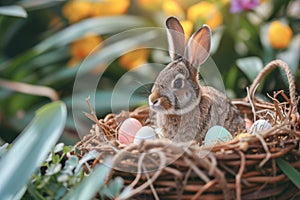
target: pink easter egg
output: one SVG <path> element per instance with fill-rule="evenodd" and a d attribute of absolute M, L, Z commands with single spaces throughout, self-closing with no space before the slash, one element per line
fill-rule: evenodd
<path fill-rule="evenodd" d="M 133 118 L 129 118 L 125 120 L 120 127 L 119 131 L 118 132 L 118 139 L 121 143 L 126 144 L 128 144 L 133 143 L 135 136 L 139 129 L 143 127 L 142 126 L 140 122 L 137 119 Z"/>
<path fill-rule="evenodd" d="M 248 132 L 249 132 L 251 125 L 252 127 L 253 122 L 249 119 L 245 118 L 244 120 L 245 124 L 245 127 Z"/>

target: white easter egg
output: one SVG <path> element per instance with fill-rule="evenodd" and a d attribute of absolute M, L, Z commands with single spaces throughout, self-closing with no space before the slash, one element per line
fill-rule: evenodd
<path fill-rule="evenodd" d="M 129 144 L 133 142 L 135 136 L 139 129 L 143 128 L 142 127 L 141 123 L 136 119 L 134 118 L 129 118 L 125 120 L 120 127 L 119 131 L 118 132 L 118 139 L 121 143 L 125 144 Z"/>
<path fill-rule="evenodd" d="M 258 119 L 260 120 L 255 121 L 250 128 L 250 131 L 248 131 L 252 134 L 260 133 L 260 132 L 270 129 L 272 127 L 270 123 L 266 120 L 262 119 Z"/>
<path fill-rule="evenodd" d="M 145 126 L 141 128 L 136 134 L 133 142 L 136 144 L 142 141 L 143 140 L 154 140 L 156 139 L 154 130 L 150 127 L 149 126 Z"/>
<path fill-rule="evenodd" d="M 232 140 L 233 140 L 233 138 L 231 134 L 228 130 L 221 126 L 216 125 L 216 126 L 211 127 L 206 134 L 204 141 L 204 145 L 213 145 L 219 143 L 228 142 Z"/>

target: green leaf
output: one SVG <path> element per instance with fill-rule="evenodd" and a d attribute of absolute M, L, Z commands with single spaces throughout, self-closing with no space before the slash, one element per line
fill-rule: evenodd
<path fill-rule="evenodd" d="M 76 166 L 77 168 L 77 166 L 79 162 L 78 157 L 76 156 L 70 156 L 68 160 L 66 161 L 65 165 L 65 169 L 68 170 L 72 171 Z"/>
<path fill-rule="evenodd" d="M 77 199 L 84 200 L 89 200 L 93 198 L 100 189 L 104 186 L 105 182 L 105 181 L 111 170 L 112 163 L 112 159 L 113 158 L 109 157 L 104 160 L 103 164 L 99 165 L 95 167 L 93 172 L 87 177 L 75 188 L 68 193 L 63 199 L 64 200 L 79 200 Z"/>
<path fill-rule="evenodd" d="M 127 188 L 126 186 L 118 197 L 118 199 L 127 199 L 131 196 L 132 192 L 133 189 L 131 187 L 127 186 Z"/>
<path fill-rule="evenodd" d="M 25 130 L 20 135 L 12 145 L 12 148 L 1 158 L 0 167 L 0 195 L 2 199 L 12 199 L 27 183 L 32 175 L 41 164 L 59 138 L 64 128 L 67 113 L 66 112 L 66 108 L 64 103 L 57 101 L 44 106 L 38 110 L 35 117 Z"/>
<path fill-rule="evenodd" d="M 60 160 L 60 156 L 56 154 L 55 153 L 52 157 L 52 161 L 54 164 L 58 164 Z"/>
<path fill-rule="evenodd" d="M 127 102 L 123 99 L 127 99 L 128 95 L 125 91 L 121 92 L 120 90 L 118 94 L 117 95 L 118 99 L 114 99 L 113 103 L 112 100 L 113 96 L 113 91 L 97 91 L 95 95 L 96 102 L 100 102 L 95 104 L 95 109 L 98 113 L 100 111 L 101 114 L 106 114 L 106 113 L 111 111 L 113 105 L 114 110 L 118 110 L 120 111 L 125 109 L 129 107 L 135 107 L 139 105 L 146 104 L 147 102 L 147 97 L 133 94 L 130 100 L 127 105 Z M 73 97 L 74 98 L 78 98 L 78 100 L 76 100 L 76 110 L 82 110 L 79 112 L 81 112 L 86 109 L 86 112 L 90 112 L 87 109 L 87 105 L 85 101 L 86 98 L 92 94 L 87 92 L 88 93 L 80 93 L 75 95 L 71 98 L 66 99 L 66 102 L 71 101 Z"/>
<path fill-rule="evenodd" d="M 300 53 L 300 34 L 296 35 L 291 41 L 289 48 L 277 54 L 277 57 L 287 63 L 294 77 L 296 77 L 298 68 Z M 283 77 L 286 79 L 286 76 L 285 72 L 281 71 Z"/>
<path fill-rule="evenodd" d="M 52 7 L 58 4 L 62 4 L 64 2 L 60 0 L 41 0 L 43 1 L 39 0 L 21 0 L 19 3 L 25 8 L 28 10 L 33 11 L 31 10 L 47 9 L 47 8 Z"/>
<path fill-rule="evenodd" d="M 269 41 L 268 34 L 270 23 L 265 23 L 260 27 L 259 38 L 260 36 L 260 41 L 262 45 L 263 53 L 261 54 L 263 62 L 269 62 L 269 61 L 274 59 L 274 50 L 271 46 Z"/>
<path fill-rule="evenodd" d="M 64 144 L 63 143 L 59 143 L 57 144 L 56 144 L 53 150 L 53 153 L 57 153 L 62 152 L 64 148 Z"/>
<path fill-rule="evenodd" d="M 296 185 L 299 190 L 300 188 L 300 175 L 299 171 L 298 171 L 292 166 L 287 162 L 284 160 L 280 158 L 275 158 L 276 162 L 280 168 L 292 182 Z"/>
<path fill-rule="evenodd" d="M 242 70 L 249 79 L 251 82 L 256 78 L 259 73 L 263 68 L 263 64 L 261 59 L 258 57 L 249 57 L 245 58 L 237 59 L 236 63 L 238 67 Z"/>
<path fill-rule="evenodd" d="M 49 76 L 46 77 L 38 82 L 41 84 L 45 84 L 47 85 L 62 81 L 71 77 L 79 76 L 80 75 L 85 74 L 90 71 L 96 68 L 98 68 L 101 64 L 105 72 L 107 65 L 104 64 L 109 64 L 113 61 L 117 59 L 123 54 L 124 54 L 130 50 L 137 48 L 141 46 L 147 46 L 151 45 L 154 47 L 157 45 L 160 39 L 160 32 L 156 30 L 152 31 L 148 28 L 145 28 L 144 31 L 140 31 L 136 30 L 122 32 L 122 33 L 109 38 L 103 43 L 103 47 L 99 50 L 95 51 L 77 66 L 73 68 L 67 68 L 60 70 L 56 73 L 54 72 Z M 160 46 L 156 46 L 158 48 Z"/>
<path fill-rule="evenodd" d="M 156 30 L 148 32 L 151 30 L 146 28 L 140 31 L 136 30 L 128 31 L 123 32 L 116 36 L 114 36 L 109 39 L 105 41 L 105 46 L 101 50 L 93 52 L 90 56 L 86 58 L 80 67 L 80 72 L 79 70 L 80 75 L 99 66 L 99 64 L 104 64 L 109 63 L 117 59 L 122 55 L 133 49 L 143 46 L 150 47 L 151 43 L 156 43 L 158 39 L 159 34 Z"/>
<path fill-rule="evenodd" d="M 104 17 L 91 18 L 80 22 L 70 26 L 48 38 L 43 41 L 35 47 L 40 53 L 54 47 L 60 47 L 66 45 L 79 38 L 83 36 L 87 33 L 104 34 L 119 32 L 136 27 L 146 26 L 146 22 L 142 18 L 133 16 L 125 16 L 124 15 L 120 16 Z"/>
<path fill-rule="evenodd" d="M 1 6 L 0 9 L 0 15 L 4 15 L 18 17 L 25 18 L 27 17 L 27 13 L 23 7 L 15 5 L 10 5 L 12 6 Z"/>
<path fill-rule="evenodd" d="M 212 40 L 211 38 L 212 42 L 211 40 L 212 45 L 210 51 L 211 54 L 215 54 L 218 49 L 218 48 L 220 44 L 220 42 L 222 38 L 224 30 L 224 27 L 219 27 L 221 28 L 217 28 L 212 35 Z"/>
<path fill-rule="evenodd" d="M 25 186 L 19 190 L 17 194 L 16 194 L 12 200 L 18 200 L 22 198 L 26 192 L 27 188 L 27 185 L 23 185 Z"/>
<path fill-rule="evenodd" d="M 53 176 L 51 175 L 57 174 L 61 171 L 62 165 L 60 163 L 58 164 L 51 163 L 49 167 L 46 171 L 46 176 Z"/>
<path fill-rule="evenodd" d="M 23 67 L 24 63 L 28 63 L 29 62 L 38 55 L 39 52 L 38 52 L 31 49 L 27 51 L 16 57 L 6 61 L 7 62 L 0 63 L 0 70 L 5 70 L 5 75 L 9 77 L 13 77 L 15 81 L 16 79 L 14 78 L 16 72 L 21 73 L 18 71 L 23 71 L 21 70 L 17 70 L 20 68 L 18 67 Z M 24 71 L 24 69 L 22 70 Z"/>
<path fill-rule="evenodd" d="M 33 71 L 39 68 L 49 67 L 49 66 L 54 64 L 58 62 L 63 62 L 67 59 L 68 59 L 70 55 L 69 52 L 69 47 L 62 47 L 58 49 L 54 49 L 53 51 L 48 51 L 45 53 L 37 55 L 32 59 L 31 59 L 29 63 L 24 63 L 22 66 L 23 68 L 24 64 L 25 64 L 27 68 L 29 68 Z"/>
<path fill-rule="evenodd" d="M 67 190 L 68 189 L 64 187 L 60 187 L 58 191 L 57 191 L 55 196 L 55 200 L 59 200 L 66 194 Z"/>
<path fill-rule="evenodd" d="M 0 160 L 2 156 L 3 155 L 7 152 L 8 152 L 9 145 L 10 144 L 6 143 L 0 146 Z"/>
<path fill-rule="evenodd" d="M 105 196 L 103 197 L 108 197 L 109 199 L 113 199 L 119 195 L 123 186 L 124 186 L 124 180 L 120 177 L 116 177 L 116 178 L 110 181 L 108 187 L 103 188 L 103 189 L 100 194 L 101 195 Z"/>

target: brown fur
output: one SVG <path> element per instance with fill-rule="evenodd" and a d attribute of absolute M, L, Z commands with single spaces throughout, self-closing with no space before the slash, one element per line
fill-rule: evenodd
<path fill-rule="evenodd" d="M 165 67 L 158 76 L 152 89 L 152 93 L 149 97 L 149 101 L 150 107 L 153 111 L 155 120 L 154 123 L 156 127 L 161 128 L 161 133 L 163 137 L 168 138 L 176 142 L 185 142 L 195 140 L 201 144 L 209 128 L 216 125 L 222 126 L 229 130 L 234 135 L 240 129 L 244 128 L 244 120 L 239 114 L 238 109 L 232 105 L 229 99 L 222 93 L 211 87 L 205 87 L 200 85 L 197 77 L 198 71 L 198 67 L 206 60 L 209 55 L 211 35 L 210 30 L 208 26 L 204 26 L 195 33 L 189 40 L 186 46 L 184 44 L 184 33 L 180 23 L 176 18 L 170 17 L 166 22 L 168 34 L 168 38 L 170 49 L 169 51 L 173 61 Z M 180 84 L 174 85 L 175 81 Z"/>
<path fill-rule="evenodd" d="M 155 113 L 156 117 L 156 124 L 162 128 L 162 132 L 164 137 L 170 139 L 175 142 L 185 142 L 195 140 L 200 144 L 204 138 L 206 133 L 211 126 L 218 125 L 222 126 L 234 135 L 238 130 L 244 128 L 244 121 L 240 115 L 236 107 L 230 103 L 227 97 L 218 91 L 213 88 L 209 87 L 201 87 L 201 94 L 202 92 L 201 100 L 197 108 L 183 115 L 167 115 L 159 113 Z"/>

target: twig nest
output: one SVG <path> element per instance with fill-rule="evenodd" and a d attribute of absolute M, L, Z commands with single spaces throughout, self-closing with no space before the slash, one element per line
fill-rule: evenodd
<path fill-rule="evenodd" d="M 260 133 L 260 132 L 270 129 L 272 127 L 270 123 L 266 120 L 262 119 L 258 119 L 260 120 L 255 121 L 250 128 L 250 131 L 248 131 L 252 134 Z"/>
<path fill-rule="evenodd" d="M 253 134 L 247 133 L 241 133 L 235 137 L 234 140 L 238 140 L 239 149 L 245 152 L 247 151 L 249 147 L 249 143 L 248 143 L 251 139 L 252 138 L 254 137 Z"/>
<path fill-rule="evenodd" d="M 125 120 L 120 127 L 119 131 L 118 132 L 118 139 L 121 143 L 125 144 L 129 144 L 133 142 L 136 134 L 142 127 L 142 125 L 137 119 L 133 118 L 129 118 Z"/>
<path fill-rule="evenodd" d="M 242 133 L 238 134 L 235 138 L 237 140 L 241 140 L 246 141 L 251 140 L 252 137 L 254 137 L 252 134 L 248 133 Z"/>
<path fill-rule="evenodd" d="M 233 138 L 231 134 L 228 130 L 221 126 L 214 126 L 210 128 L 207 133 L 204 140 L 204 145 L 214 145 L 218 143 L 222 143 L 231 141 Z"/>
<path fill-rule="evenodd" d="M 155 140 L 156 136 L 155 138 L 155 133 L 153 129 L 152 128 L 148 126 L 145 126 L 138 130 L 138 131 L 135 136 L 133 143 L 137 144 L 138 143 L 142 141 L 143 140 Z"/>

